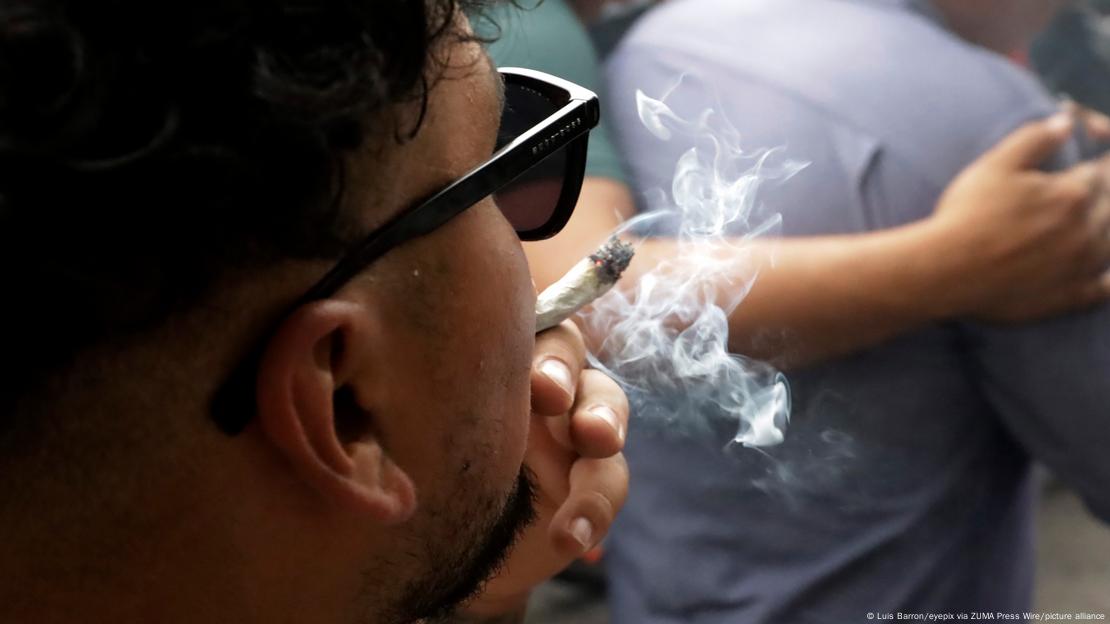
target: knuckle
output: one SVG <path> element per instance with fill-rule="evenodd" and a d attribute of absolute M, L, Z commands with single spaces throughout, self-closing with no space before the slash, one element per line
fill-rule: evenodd
<path fill-rule="evenodd" d="M 627 396 L 621 387 L 613 378 L 601 371 L 594 369 L 586 369 L 582 372 L 584 385 L 588 385 L 591 389 L 604 396 L 609 407 L 618 408 L 626 412 L 628 408 Z"/>
<path fill-rule="evenodd" d="M 1051 134 L 1045 127 L 1043 121 L 1031 121 L 1025 123 L 1016 130 L 1011 133 L 1009 140 L 1006 140 L 1002 145 L 1011 149 L 1016 149 L 1022 146 L 1044 142 L 1051 138 Z"/>
<path fill-rule="evenodd" d="M 541 366 L 549 360 L 556 360 L 567 368 L 572 380 L 577 380 L 582 370 L 585 366 L 585 350 L 581 343 L 576 344 L 572 337 L 562 334 L 546 335 L 541 339 L 538 338 L 533 357 L 534 367 Z"/>
<path fill-rule="evenodd" d="M 569 339 L 573 341 L 576 345 L 580 345 L 584 350 L 585 343 L 583 334 L 577 324 L 570 320 L 565 320 L 558 326 L 560 331 L 565 333 Z"/>
<path fill-rule="evenodd" d="M 1056 190 L 1056 201 L 1061 207 L 1072 210 L 1077 210 L 1086 206 L 1090 195 L 1090 188 L 1084 184 L 1073 181 L 1068 183 L 1060 185 Z"/>
<path fill-rule="evenodd" d="M 631 475 L 629 466 L 623 453 L 616 455 L 610 459 L 621 481 L 624 485 L 623 491 L 626 495 L 627 492 L 627 487 L 630 482 Z"/>
<path fill-rule="evenodd" d="M 1043 192 L 1052 188 L 1055 180 L 1059 175 L 1048 173 L 1041 170 L 1022 171 L 1020 175 L 1014 177 L 1013 181 L 1025 185 L 1018 190 Z"/>
<path fill-rule="evenodd" d="M 590 517 L 597 530 L 604 531 L 608 529 L 621 505 L 621 501 L 614 501 L 601 492 L 591 491 L 582 494 L 575 506 L 581 514 Z"/>
<path fill-rule="evenodd" d="M 537 342 L 556 344 L 577 350 L 584 349 L 584 341 L 582 333 L 576 325 L 570 321 L 565 321 L 539 334 L 537 338 Z"/>
<path fill-rule="evenodd" d="M 1052 176 L 1050 184 L 1050 197 L 1059 205 L 1072 207 L 1086 205 L 1095 193 L 1097 176 L 1096 172 L 1089 166 L 1081 166 L 1064 174 Z"/>
<path fill-rule="evenodd" d="M 631 476 L 629 467 L 626 459 L 622 453 L 618 453 L 604 460 L 609 475 L 610 485 L 606 498 L 617 510 L 621 507 L 627 496 Z"/>
<path fill-rule="evenodd" d="M 622 506 L 627 496 L 630 479 L 630 473 L 628 465 L 623 454 L 619 453 L 603 459 L 588 459 L 580 460 L 583 470 L 579 475 L 578 483 L 581 487 L 575 488 L 579 493 L 582 504 L 601 513 L 612 514 Z"/>
<path fill-rule="evenodd" d="M 610 383 L 616 383 L 604 373 L 596 369 L 590 368 L 582 370 L 584 381 L 595 387 L 603 388 L 607 387 Z"/>

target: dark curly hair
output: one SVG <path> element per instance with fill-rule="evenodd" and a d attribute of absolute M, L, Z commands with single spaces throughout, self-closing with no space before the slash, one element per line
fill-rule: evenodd
<path fill-rule="evenodd" d="M 354 235 L 342 212 L 344 153 L 372 139 L 403 140 L 419 127 L 398 127 L 385 112 L 399 103 L 424 102 L 435 71 L 437 42 L 446 37 L 466 37 L 451 24 L 457 10 L 472 13 L 483 3 L 473 0 L 10 0 L 0 6 L 0 268 L 8 295 L 0 320 L 9 364 L 17 364 L 24 374 L 5 378 L 0 407 L 6 410 L 24 385 L 93 341 L 141 329 L 196 301 L 219 274 L 231 267 L 250 267 L 279 258 L 322 258 L 336 256 Z"/>

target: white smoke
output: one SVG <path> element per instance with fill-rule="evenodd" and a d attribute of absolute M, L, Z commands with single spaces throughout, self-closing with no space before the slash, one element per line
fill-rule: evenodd
<path fill-rule="evenodd" d="M 604 296 L 582 317 L 592 336 L 606 336 L 594 357 L 594 365 L 618 380 L 628 393 L 636 418 L 652 420 L 684 433 L 714 433 L 725 423 L 734 443 L 750 447 L 773 446 L 783 441 L 790 410 L 789 388 L 783 375 L 767 364 L 728 352 L 728 315 L 741 303 L 758 276 L 759 269 L 745 242 L 752 237 L 779 232 L 781 216 L 757 217 L 757 191 L 765 181 L 785 181 L 807 165 L 785 160 L 774 150 L 745 151 L 740 145 L 740 135 L 724 116 L 710 109 L 691 121 L 679 117 L 665 102 L 667 95 L 657 100 L 637 91 L 637 109 L 643 125 L 660 141 L 691 145 L 677 161 L 670 194 L 657 189 L 649 202 L 653 210 L 626 223 L 619 233 L 632 232 L 649 241 L 655 236 L 674 241 L 677 252 L 658 264 L 630 288 L 628 283 Z"/>

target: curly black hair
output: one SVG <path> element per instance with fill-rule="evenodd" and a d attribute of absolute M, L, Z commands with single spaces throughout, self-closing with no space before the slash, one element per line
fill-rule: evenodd
<path fill-rule="evenodd" d="M 335 257 L 353 237 L 342 212 L 343 155 L 376 135 L 401 140 L 419 127 L 395 127 L 383 112 L 400 103 L 425 102 L 441 38 L 466 36 L 452 25 L 457 11 L 472 13 L 484 3 L 477 0 L 9 0 L 0 5 L 0 265 L 8 296 L 0 316 L 7 357 L 25 373 L 5 379 L 0 408 L 5 408 L 25 383 L 97 339 L 144 328 L 198 298 L 222 271 L 290 257 Z"/>

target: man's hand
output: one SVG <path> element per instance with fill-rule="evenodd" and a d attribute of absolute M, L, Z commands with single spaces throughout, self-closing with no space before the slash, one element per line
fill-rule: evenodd
<path fill-rule="evenodd" d="M 532 400 L 533 418 L 525 463 L 533 473 L 537 491 L 537 519 L 514 548 L 504 569 L 465 610 L 464 621 L 495 622 L 504 614 L 522 613 L 531 589 L 566 567 L 570 563 L 602 540 L 627 496 L 628 470 L 622 454 L 628 418 L 628 400 L 617 384 L 599 371 L 587 369 L 585 345 L 577 327 L 569 321 L 537 336 L 532 378 Z"/>
<path fill-rule="evenodd" d="M 1064 103 L 1064 110 L 1078 121 L 1081 131 L 1086 134 L 1087 139 L 1103 144 L 1110 143 L 1110 118 L 1101 112 L 1069 100 Z"/>
<path fill-rule="evenodd" d="M 1110 297 L 1110 278 L 1106 272 L 1110 262 L 1110 160 L 1086 162 L 1056 174 L 1037 169 L 1071 137 L 1074 113 L 1062 113 L 1046 120 L 1031 123 L 1016 131 L 964 171 L 948 188 L 928 224 L 936 240 L 937 261 L 949 269 L 944 293 L 938 293 L 948 316 L 970 316 L 994 322 L 1018 322 L 1040 318 L 1100 303 Z"/>

